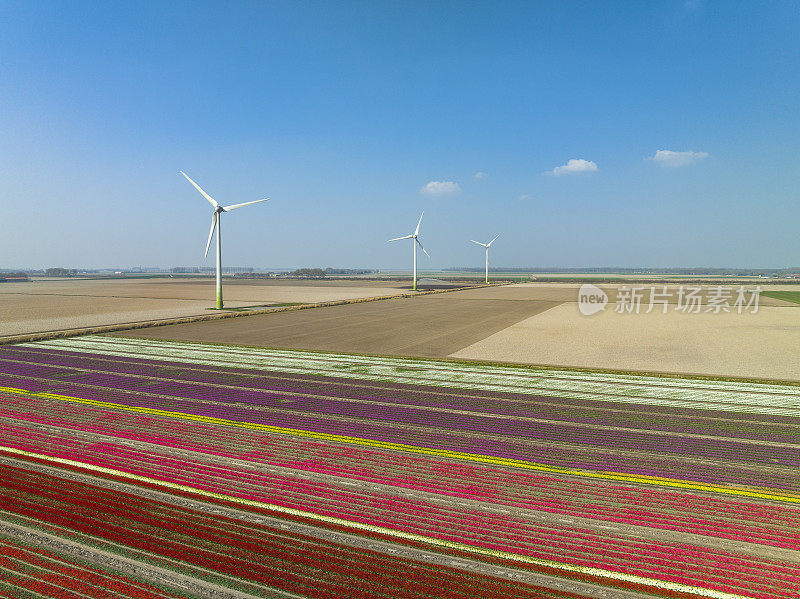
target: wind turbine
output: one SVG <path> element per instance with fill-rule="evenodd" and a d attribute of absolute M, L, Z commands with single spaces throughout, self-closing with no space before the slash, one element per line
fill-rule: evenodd
<path fill-rule="evenodd" d="M 408 239 L 412 239 L 413 257 L 413 290 L 417 290 L 417 263 L 416 246 L 419 245 L 423 252 L 430 258 L 429 255 L 422 245 L 418 238 L 418 235 L 421 223 L 422 217 L 424 214 L 424 210 L 421 215 L 417 226 L 413 234 L 393 239 L 387 240 L 390 242 L 398 241 Z"/>
<path fill-rule="evenodd" d="M 215 229 L 217 230 L 216 247 L 216 309 L 223 309 L 223 303 L 222 290 L 221 269 L 221 213 L 230 211 L 234 209 L 253 204 L 268 201 L 268 199 L 262 199 L 223 207 L 210 196 L 201 188 L 187 175 L 182 171 L 179 172 L 213 205 L 214 209 L 211 226 L 204 257 L 207 257 L 208 252 Z"/>
<path fill-rule="evenodd" d="M 489 242 L 490 243 L 485 244 L 474 240 L 469 240 L 474 243 L 484 247 L 486 256 L 486 284 L 488 284 L 488 256 L 489 248 L 494 241 L 500 236 L 498 235 Z"/>

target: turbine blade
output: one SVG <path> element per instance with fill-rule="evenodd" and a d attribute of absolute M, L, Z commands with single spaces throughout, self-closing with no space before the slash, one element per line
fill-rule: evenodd
<path fill-rule="evenodd" d="M 211 227 L 204 256 L 205 259 L 208 253 L 214 232 L 217 225 L 218 213 L 214 212 L 212 215 L 212 220 Z"/>
<path fill-rule="evenodd" d="M 233 205 L 223 207 L 223 210 L 227 212 L 237 208 L 262 202 L 268 201 L 270 199 L 266 198 L 267 199 L 262 199 L 254 201 L 247 202 Z"/>
<path fill-rule="evenodd" d="M 416 237 L 415 240 L 418 245 L 419 244 L 420 247 L 425 254 L 430 258 L 430 256 L 421 243 Z"/>
<path fill-rule="evenodd" d="M 480 242 L 473 240 L 469 240 L 472 242 L 476 244 L 480 245 L 484 247 L 487 247 L 487 245 Z"/>
<path fill-rule="evenodd" d="M 220 205 L 201 188 L 187 175 L 182 171 L 179 171 L 206 199 L 216 208 Z"/>
<path fill-rule="evenodd" d="M 415 230 L 414 236 L 416 237 L 418 235 L 421 223 L 424 214 L 424 210 L 421 214 L 418 224 Z"/>
<path fill-rule="evenodd" d="M 487 244 L 486 243 L 486 247 L 489 247 L 499 236 L 499 234 L 494 238 Z"/>
<path fill-rule="evenodd" d="M 413 235 L 407 235 L 407 236 L 391 239 L 386 242 L 392 242 L 407 239 L 414 237 Z"/>

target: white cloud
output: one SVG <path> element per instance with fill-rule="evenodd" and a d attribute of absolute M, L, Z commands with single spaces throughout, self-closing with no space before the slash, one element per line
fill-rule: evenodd
<path fill-rule="evenodd" d="M 574 174 L 584 172 L 593 172 L 598 170 L 596 163 L 582 159 L 571 159 L 564 165 L 555 167 L 552 172 L 555 176 L 559 176 L 567 174 Z"/>
<path fill-rule="evenodd" d="M 675 167 L 684 166 L 696 162 L 709 156 L 707 152 L 658 150 L 653 157 L 648 159 L 666 167 Z"/>
<path fill-rule="evenodd" d="M 527 194 L 523 194 L 518 197 L 518 200 L 522 201 L 526 201 L 531 200 L 534 198 L 532 196 Z"/>
<path fill-rule="evenodd" d="M 488 174 L 484 172 L 480 171 L 473 175 L 473 178 L 479 180 L 488 177 Z"/>
<path fill-rule="evenodd" d="M 431 181 L 420 189 L 421 194 L 435 196 L 454 195 L 461 192 L 461 188 L 456 182 L 448 181 Z"/>

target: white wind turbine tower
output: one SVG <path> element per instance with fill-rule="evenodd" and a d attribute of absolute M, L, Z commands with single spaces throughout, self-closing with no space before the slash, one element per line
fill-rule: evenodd
<path fill-rule="evenodd" d="M 469 240 L 472 242 L 481 246 L 485 248 L 486 260 L 486 282 L 488 285 L 488 258 L 489 248 L 494 241 L 500 236 L 498 235 L 489 242 L 490 243 L 485 244 L 474 240 Z"/>
<path fill-rule="evenodd" d="M 422 217 L 424 214 L 424 210 L 421 215 L 417 226 L 413 234 L 393 239 L 388 240 L 388 242 L 392 242 L 407 239 L 412 239 L 413 263 L 413 290 L 417 290 L 417 263 L 416 246 L 419 245 L 423 252 L 430 258 L 429 255 L 422 245 L 418 238 Z"/>
<path fill-rule="evenodd" d="M 179 172 L 213 205 L 214 209 L 211 226 L 204 257 L 206 258 L 215 229 L 217 230 L 216 247 L 216 309 L 223 309 L 223 303 L 222 290 L 221 269 L 221 213 L 230 211 L 234 209 L 253 204 L 268 201 L 268 199 L 262 199 L 223 207 L 211 197 L 201 188 L 187 175 L 182 171 Z"/>

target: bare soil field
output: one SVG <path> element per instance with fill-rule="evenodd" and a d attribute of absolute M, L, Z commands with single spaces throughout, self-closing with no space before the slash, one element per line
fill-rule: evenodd
<path fill-rule="evenodd" d="M 299 311 L 250 316 L 245 318 L 174 325 L 149 329 L 120 332 L 122 336 L 316 350 L 432 357 L 443 357 L 518 322 L 555 306 L 559 302 L 551 301 L 503 299 L 491 297 L 482 298 L 480 292 L 490 292 L 496 289 L 484 289 L 453 292 Z"/>
<path fill-rule="evenodd" d="M 568 302 L 577 303 L 581 285 L 573 283 L 551 283 L 525 283 L 494 287 L 463 290 L 458 293 L 458 298 L 502 299 L 507 300 Z M 692 287 L 699 287 L 703 305 L 708 294 L 713 292 L 717 287 L 716 285 L 705 285 L 699 282 L 691 285 L 659 284 L 599 284 L 598 287 L 607 293 L 610 304 L 617 301 L 619 290 L 623 288 L 634 289 L 642 296 L 642 308 L 647 310 L 651 289 L 658 293 L 663 293 L 665 286 L 668 304 L 676 304 L 678 300 L 678 293 L 682 286 L 686 293 Z M 791 306 L 796 304 L 792 302 L 761 295 L 759 302 L 759 306 Z M 762 291 L 800 291 L 800 287 L 791 285 L 764 285 Z M 749 293 L 756 285 L 743 282 L 744 289 Z M 732 291 L 734 295 L 739 284 L 723 287 Z M 656 310 L 661 306 L 656 305 Z"/>
<path fill-rule="evenodd" d="M 0 336 L 51 331 L 208 314 L 208 309 L 214 306 L 215 289 L 213 280 L 181 279 L 168 279 L 56 280 L 34 281 L 23 283 L 7 283 L 0 285 Z M 376 281 L 302 281 L 233 280 L 223 282 L 226 307 L 232 308 L 256 305 L 293 303 L 310 303 L 397 294 L 405 292 L 400 285 Z"/>
<path fill-rule="evenodd" d="M 800 305 L 765 297 L 757 313 L 746 312 L 685 314 L 671 309 L 666 314 L 657 309 L 648 314 L 645 307 L 640 313 L 615 313 L 613 302 L 604 311 L 591 316 L 581 315 L 575 302 L 564 303 L 539 315 L 524 320 L 450 355 L 455 358 L 548 365 L 789 380 L 800 380 Z"/>

